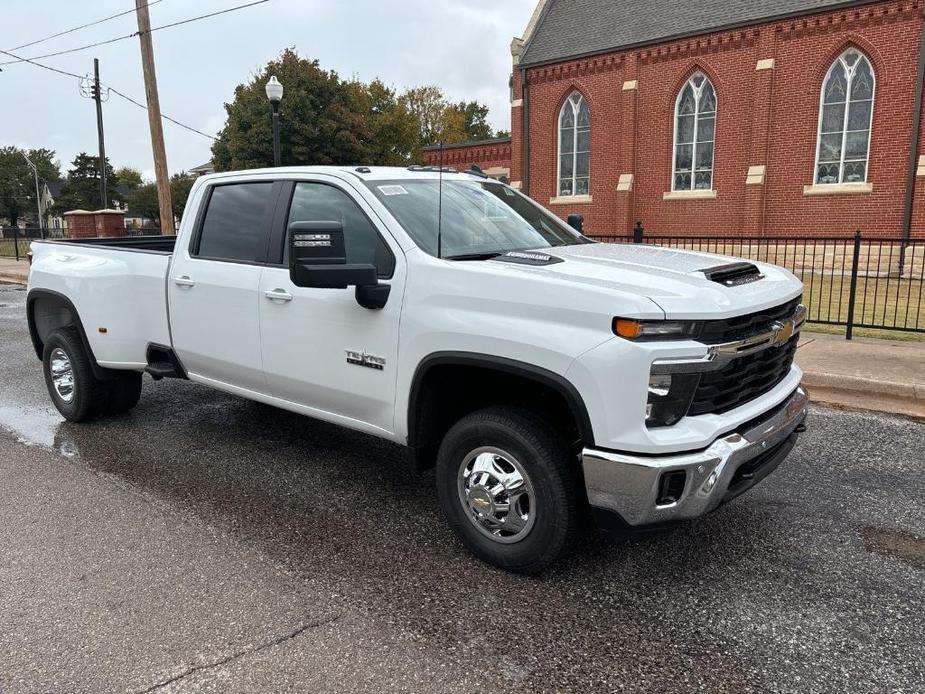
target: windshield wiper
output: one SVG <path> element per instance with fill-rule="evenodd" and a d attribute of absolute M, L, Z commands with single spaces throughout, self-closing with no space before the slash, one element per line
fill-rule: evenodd
<path fill-rule="evenodd" d="M 505 252 L 485 252 L 479 253 L 462 254 L 444 257 L 445 260 L 461 261 L 480 260 L 489 260 L 505 254 Z"/>

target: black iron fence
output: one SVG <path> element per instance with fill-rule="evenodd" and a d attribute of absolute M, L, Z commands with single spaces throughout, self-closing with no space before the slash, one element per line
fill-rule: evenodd
<path fill-rule="evenodd" d="M 845 327 L 847 339 L 851 339 L 854 328 L 925 333 L 925 239 L 909 240 L 894 238 L 864 238 L 860 232 L 848 237 L 795 237 L 745 238 L 710 236 L 675 236 L 647 235 L 638 227 L 632 236 L 589 236 L 595 241 L 611 243 L 640 243 L 719 254 L 779 265 L 793 272 L 804 284 L 804 304 L 808 307 L 808 322 Z"/>
<path fill-rule="evenodd" d="M 640 226 L 633 234 L 624 236 L 590 236 L 593 240 L 609 243 L 642 243 L 682 249 L 700 251 L 770 263 L 787 268 L 804 282 L 804 300 L 811 323 L 846 327 L 846 338 L 851 339 L 854 328 L 862 328 L 925 333 L 925 239 L 903 240 L 896 238 L 863 238 L 860 232 L 848 237 L 792 237 L 746 238 L 711 236 L 666 236 L 645 234 Z M 32 240 L 39 238 L 65 238 L 66 229 L 49 229 L 0 227 L 0 257 L 25 258 Z M 156 228 L 126 229 L 126 235 L 153 234 L 160 233 Z"/>

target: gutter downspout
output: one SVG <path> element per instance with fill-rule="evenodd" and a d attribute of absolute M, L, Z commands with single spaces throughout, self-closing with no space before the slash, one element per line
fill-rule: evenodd
<path fill-rule="evenodd" d="M 919 137 L 921 122 L 921 115 L 923 104 L 923 88 L 925 88 L 925 10 L 923 10 L 922 17 L 923 18 L 918 60 L 916 91 L 914 104 L 913 123 L 908 165 L 902 226 L 902 243 L 900 251 L 899 268 L 901 278 L 903 272 L 906 248 L 910 239 L 911 233 L 913 207 L 918 163 Z"/>
<path fill-rule="evenodd" d="M 520 67 L 521 78 L 522 100 L 523 104 L 522 111 L 522 192 L 526 195 L 530 196 L 530 142 L 529 119 L 529 91 L 527 83 L 527 71 L 525 67 Z"/>

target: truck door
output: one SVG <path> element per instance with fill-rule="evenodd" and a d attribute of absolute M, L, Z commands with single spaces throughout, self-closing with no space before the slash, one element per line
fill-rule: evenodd
<path fill-rule="evenodd" d="M 335 178 L 320 177 L 292 183 L 283 190 L 267 264 L 260 280 L 260 331 L 264 369 L 270 394 L 314 410 L 312 415 L 365 429 L 392 431 L 398 347 L 398 331 L 404 281 L 404 262 L 395 262 L 401 251 L 385 230 L 380 230 L 375 214 L 360 196 Z M 288 229 L 291 222 L 338 221 L 343 225 L 348 263 L 375 263 L 381 282 L 392 284 L 387 305 L 378 311 L 364 308 L 357 303 L 354 289 L 302 288 L 291 283 L 288 265 Z"/>
<path fill-rule="evenodd" d="M 204 195 L 204 209 L 200 214 L 189 244 L 176 248 L 167 282 L 173 347 L 193 380 L 263 392 L 265 388 L 259 339 L 258 289 L 278 184 L 260 181 L 215 184 Z"/>

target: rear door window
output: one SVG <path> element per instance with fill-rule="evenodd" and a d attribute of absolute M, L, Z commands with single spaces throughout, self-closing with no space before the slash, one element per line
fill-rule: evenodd
<path fill-rule="evenodd" d="M 257 182 L 219 185 L 213 188 L 193 255 L 202 258 L 253 263 L 258 261 L 264 250 L 269 229 L 267 215 L 271 201 L 273 182 Z"/>

